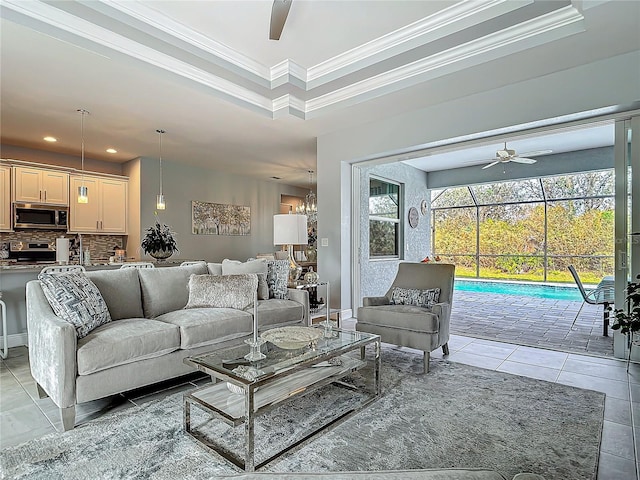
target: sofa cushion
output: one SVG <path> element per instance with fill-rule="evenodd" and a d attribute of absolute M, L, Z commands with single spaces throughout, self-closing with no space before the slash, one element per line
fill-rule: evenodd
<path fill-rule="evenodd" d="M 410 305 L 382 305 L 384 306 L 359 307 L 357 317 L 358 322 L 382 326 L 386 326 L 418 332 L 429 333 L 437 333 L 439 330 L 439 320 L 438 316 L 426 308 Z"/>
<path fill-rule="evenodd" d="M 225 308 L 193 308 L 167 313 L 155 319 L 179 327 L 180 335 L 180 348 L 185 349 L 221 342 L 235 338 L 246 336 L 251 334 L 253 330 L 253 318 L 251 314 L 245 311 Z"/>
<path fill-rule="evenodd" d="M 189 295 L 188 286 L 189 279 L 191 274 L 207 274 L 207 268 L 205 262 L 196 264 L 197 265 L 143 269 L 138 270 L 142 295 L 144 316 L 148 318 L 154 318 L 168 312 L 183 309 L 187 303 Z"/>
<path fill-rule="evenodd" d="M 242 274 L 247 273 L 253 273 L 258 275 L 258 300 L 269 299 L 269 289 L 266 278 L 268 269 L 266 260 L 264 259 L 250 260 L 245 263 L 235 260 L 224 259 L 222 263 L 222 275 Z"/>
<path fill-rule="evenodd" d="M 88 278 L 84 272 L 68 272 L 66 273 L 38 274 L 38 279 L 40 280 L 43 292 L 56 315 L 75 327 L 77 337 L 82 338 L 88 335 L 91 331 L 100 326 L 111 321 L 111 317 L 107 306 L 100 292 L 94 283 Z"/>
<path fill-rule="evenodd" d="M 144 316 L 142 305 L 142 299 L 138 274 L 138 270 L 130 268 L 128 269 L 102 270 L 87 272 L 87 277 L 92 280 L 97 287 L 105 301 L 109 310 L 112 320 L 116 320 L 126 318 L 140 318 Z"/>
<path fill-rule="evenodd" d="M 267 260 L 267 280 L 269 291 L 269 298 L 288 299 L 288 288 L 289 266 L 289 260 Z"/>
<path fill-rule="evenodd" d="M 258 301 L 258 320 L 260 329 L 266 326 L 271 326 L 298 321 L 302 321 L 303 317 L 303 306 L 299 303 L 291 300 L 279 299 L 269 299 Z"/>
<path fill-rule="evenodd" d="M 258 284 L 258 279 L 256 274 L 225 275 L 220 276 L 207 274 L 203 275 L 191 275 L 189 282 L 189 295 L 186 309 L 212 307 L 237 309 L 241 310 L 254 303 Z"/>
<path fill-rule="evenodd" d="M 180 348 L 180 339 L 179 330 L 176 326 L 155 320 L 140 318 L 133 318 L 111 322 L 95 330 L 84 338 L 78 341 L 77 357 L 78 375 L 86 375 L 120 365 L 134 362 L 140 360 L 161 356 L 176 350 Z"/>
<path fill-rule="evenodd" d="M 414 305 L 422 307 L 429 307 L 436 303 L 438 303 L 440 295 L 440 288 L 426 289 L 425 290 L 419 289 L 397 287 L 392 288 L 390 303 L 396 305 Z"/>

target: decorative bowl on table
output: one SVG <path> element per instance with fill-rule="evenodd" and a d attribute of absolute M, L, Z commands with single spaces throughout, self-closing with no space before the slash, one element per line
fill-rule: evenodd
<path fill-rule="evenodd" d="M 266 331 L 261 334 L 261 338 L 273 344 L 282 349 L 292 350 L 299 349 L 309 345 L 322 337 L 322 331 L 316 328 L 308 327 L 289 326 L 271 329 Z"/>

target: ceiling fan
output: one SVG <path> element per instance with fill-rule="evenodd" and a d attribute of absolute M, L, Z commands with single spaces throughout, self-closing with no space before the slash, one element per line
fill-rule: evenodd
<path fill-rule="evenodd" d="M 279 40 L 281 35 L 291 6 L 292 0 L 274 0 L 272 7 L 269 40 Z"/>
<path fill-rule="evenodd" d="M 496 151 L 496 160 L 489 164 L 482 167 L 482 169 L 486 169 L 493 166 L 501 163 L 516 162 L 516 163 L 531 164 L 536 163 L 535 159 L 524 157 L 518 155 L 515 150 L 511 149 L 507 149 L 507 145 L 505 141 L 504 149 Z M 523 155 L 533 156 L 547 154 L 552 152 L 552 150 L 541 150 L 539 151 L 528 152 Z"/>

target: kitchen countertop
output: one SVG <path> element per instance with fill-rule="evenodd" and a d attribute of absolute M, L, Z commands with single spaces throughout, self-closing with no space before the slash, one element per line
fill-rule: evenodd
<path fill-rule="evenodd" d="M 0 270 L 4 272 L 12 272 L 39 271 L 45 267 L 57 265 L 55 262 L 49 263 L 8 262 L 0 262 Z M 103 262 L 96 262 L 89 265 L 85 265 L 85 269 L 89 271 L 104 269 L 118 269 L 124 264 L 120 263 L 110 263 L 105 261 Z M 156 267 L 173 266 L 179 266 L 184 260 L 180 260 L 178 261 L 168 261 L 159 263 L 157 262 L 152 262 Z M 127 263 L 134 263 L 133 261 L 131 262 L 124 262 Z"/>

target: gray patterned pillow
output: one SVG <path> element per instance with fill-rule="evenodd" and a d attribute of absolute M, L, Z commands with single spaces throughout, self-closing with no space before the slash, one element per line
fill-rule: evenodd
<path fill-rule="evenodd" d="M 41 274 L 37 277 L 41 283 L 44 294 L 56 315 L 74 326 L 79 339 L 88 335 L 91 331 L 100 326 L 111 321 L 111 317 L 107 306 L 100 292 L 94 283 L 82 272 L 67 272 L 69 273 Z"/>
<path fill-rule="evenodd" d="M 391 304 L 396 305 L 413 305 L 423 307 L 430 307 L 439 302 L 440 288 L 429 289 L 425 290 L 415 289 L 410 289 L 399 287 L 394 287 L 391 296 Z"/>
<path fill-rule="evenodd" d="M 207 308 L 211 307 L 224 308 L 230 308 L 242 310 L 252 304 L 258 287 L 258 279 L 257 274 L 220 275 L 201 275 L 191 274 L 189 282 L 189 299 L 185 308 Z"/>
<path fill-rule="evenodd" d="M 269 290 L 269 298 L 284 299 L 288 299 L 288 297 L 289 260 L 267 260 L 267 282 Z"/>

